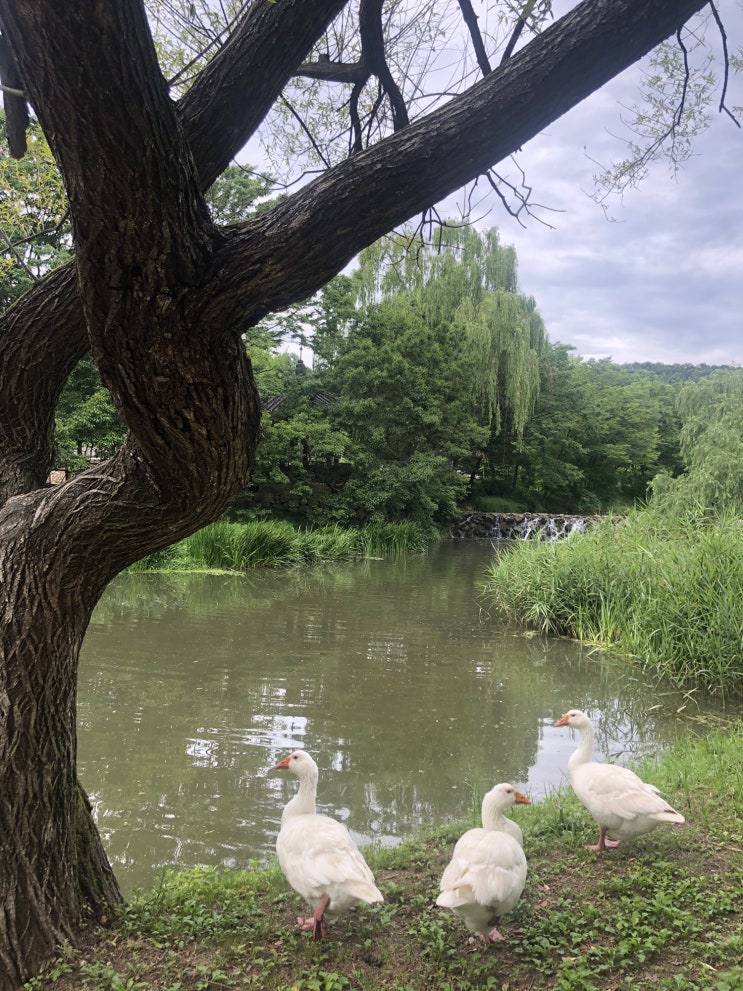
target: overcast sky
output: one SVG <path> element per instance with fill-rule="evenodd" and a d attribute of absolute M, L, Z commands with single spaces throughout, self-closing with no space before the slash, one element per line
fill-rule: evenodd
<path fill-rule="evenodd" d="M 551 341 L 570 344 L 584 357 L 611 357 L 615 362 L 648 361 L 743 365 L 743 132 L 725 115 L 716 115 L 710 129 L 695 141 L 695 154 L 674 180 L 666 163 L 655 164 L 641 186 L 608 203 L 613 223 L 587 194 L 593 190 L 594 159 L 605 163 L 622 158 L 623 146 L 613 135 L 621 133 L 619 102 L 630 103 L 636 99 L 639 67 L 635 66 L 570 112 L 525 147 L 518 160 L 534 190 L 532 200 L 565 212 L 543 215 L 555 227 L 553 231 L 530 219 L 525 230 L 498 205 L 477 226 L 498 226 L 503 242 L 513 244 L 517 250 L 521 290 L 535 297 Z M 743 46 L 743 11 L 740 0 L 722 0 L 719 4 L 731 46 Z M 743 104 L 741 79 L 731 81 L 733 91 L 728 105 Z"/>
<path fill-rule="evenodd" d="M 554 230 L 528 217 L 523 229 L 494 196 L 480 200 L 470 213 L 479 228 L 498 227 L 502 243 L 516 247 L 521 291 L 534 297 L 551 341 L 570 345 L 584 358 L 609 358 L 619 363 L 639 361 L 743 365 L 743 132 L 725 115 L 716 113 L 709 129 L 694 140 L 693 157 L 674 176 L 667 160 L 654 163 L 640 186 L 608 201 L 608 217 L 591 196 L 597 166 L 625 158 L 629 133 L 622 125 L 623 108 L 638 103 L 645 59 L 626 71 L 527 144 L 517 158 L 533 191 L 531 200 L 551 208 L 542 215 Z M 733 50 L 743 49 L 743 0 L 715 0 Z M 727 106 L 743 106 L 743 73 L 730 79 Z M 463 196 L 460 192 L 438 205 L 441 216 L 461 216 Z M 575 6 L 575 0 L 553 0 L 556 17 Z M 721 55 L 714 24 L 706 30 Z M 508 163 L 500 163 L 497 172 L 508 171 Z"/>

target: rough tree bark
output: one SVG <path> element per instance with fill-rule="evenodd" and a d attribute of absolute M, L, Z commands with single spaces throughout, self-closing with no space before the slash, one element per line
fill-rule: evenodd
<path fill-rule="evenodd" d="M 27 95 L 47 135 L 68 189 L 76 249 L 75 263 L 49 276 L 0 319 L 0 618 L 3 634 L 0 650 L 0 991 L 9 991 L 51 961 L 58 941 L 77 939 L 82 928 L 109 915 L 121 898 L 76 774 L 75 701 L 79 649 L 93 609 L 110 579 L 140 556 L 181 538 L 216 518 L 247 481 L 259 435 L 259 402 L 240 336 L 265 313 L 313 293 L 371 241 L 499 161 L 678 28 L 704 0 L 588 0 L 459 98 L 331 170 L 263 216 L 228 231 L 214 228 L 201 195 L 250 136 L 326 25 L 343 5 L 342 0 L 255 0 L 235 34 L 177 106 L 170 100 L 159 70 L 140 0 L 103 4 L 96 0 L 0 0 L 0 23 Z M 89 347 L 130 433 L 125 445 L 112 460 L 52 489 L 42 487 L 51 463 L 53 410 L 69 371 Z"/>

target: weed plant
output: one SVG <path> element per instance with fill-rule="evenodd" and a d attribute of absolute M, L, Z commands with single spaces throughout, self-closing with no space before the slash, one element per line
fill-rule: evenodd
<path fill-rule="evenodd" d="M 152 891 L 136 893 L 112 928 L 100 930 L 81 952 L 65 948 L 48 974 L 27 984 L 28 991 L 323 991 L 703 991 L 742 991 L 743 983 L 743 863 L 739 829 L 743 817 L 743 723 L 683 741 L 659 761 L 640 769 L 688 819 L 685 827 L 663 826 L 648 836 L 599 856 L 584 847 L 595 838 L 595 823 L 569 789 L 511 813 L 523 829 L 529 873 L 522 901 L 500 926 L 506 941 L 486 948 L 473 940 L 458 918 L 435 905 L 438 883 L 456 838 L 472 823 L 447 823 L 424 831 L 397 847 L 365 850 L 386 901 L 381 906 L 363 907 L 333 922 L 329 938 L 318 942 L 296 928 L 296 917 L 305 907 L 287 885 L 276 863 L 237 870 L 206 868 L 162 873 Z"/>
<path fill-rule="evenodd" d="M 683 686 L 694 684 L 727 693 L 743 694 L 743 525 L 730 515 L 711 520 L 692 515 L 668 520 L 647 510 L 636 512 L 621 520 L 607 520 L 598 526 L 561 542 L 522 542 L 498 557 L 487 573 L 486 592 L 498 608 L 513 619 L 553 635 L 566 636 L 617 649 Z"/>

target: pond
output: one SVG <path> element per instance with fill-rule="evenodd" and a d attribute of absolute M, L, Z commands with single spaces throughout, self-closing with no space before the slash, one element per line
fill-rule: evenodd
<path fill-rule="evenodd" d="M 443 543 L 427 554 L 295 572 L 265 572 L 243 576 L 130 574 L 121 576 L 109 587 L 94 615 L 82 652 L 78 714 L 79 768 L 110 857 L 125 891 L 154 884 L 160 866 L 244 865 L 272 857 L 282 809 L 296 785 L 271 767 L 295 746 L 311 751 L 320 766 L 318 809 L 345 821 L 359 843 L 393 844 L 420 826 L 466 817 L 485 789 L 507 779 L 536 799 L 566 782 L 567 760 L 577 741 L 551 723 L 570 707 L 585 708 L 596 720 L 598 753 L 621 762 L 658 751 L 680 735 L 699 730 L 716 711 L 714 702 L 649 683 L 623 662 L 569 641 L 527 635 L 490 614 L 479 594 L 485 568 L 495 552 L 489 543 L 461 541 Z"/>

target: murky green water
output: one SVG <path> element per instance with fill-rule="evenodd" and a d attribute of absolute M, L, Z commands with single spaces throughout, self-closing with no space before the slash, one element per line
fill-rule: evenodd
<path fill-rule="evenodd" d="M 97 609 L 84 646 L 80 677 L 79 748 L 81 778 L 90 795 L 109 854 L 125 889 L 153 884 L 159 865 L 244 864 L 271 857 L 282 808 L 295 783 L 268 769 L 294 746 L 308 749 L 320 764 L 320 809 L 345 821 L 359 842 L 394 842 L 420 825 L 467 816 L 474 796 L 502 779 L 524 787 L 534 800 L 564 781 L 567 759 L 575 744 L 568 731 L 552 729 L 553 720 L 574 705 L 596 714 L 599 752 L 620 760 L 652 752 L 697 726 L 709 707 L 649 685 L 621 665 L 570 642 L 529 638 L 486 613 L 476 587 L 493 552 L 486 544 L 461 542 L 443 545 L 427 555 L 292 573 L 263 574 L 246 577 L 128 575 L 116 580 Z"/>

